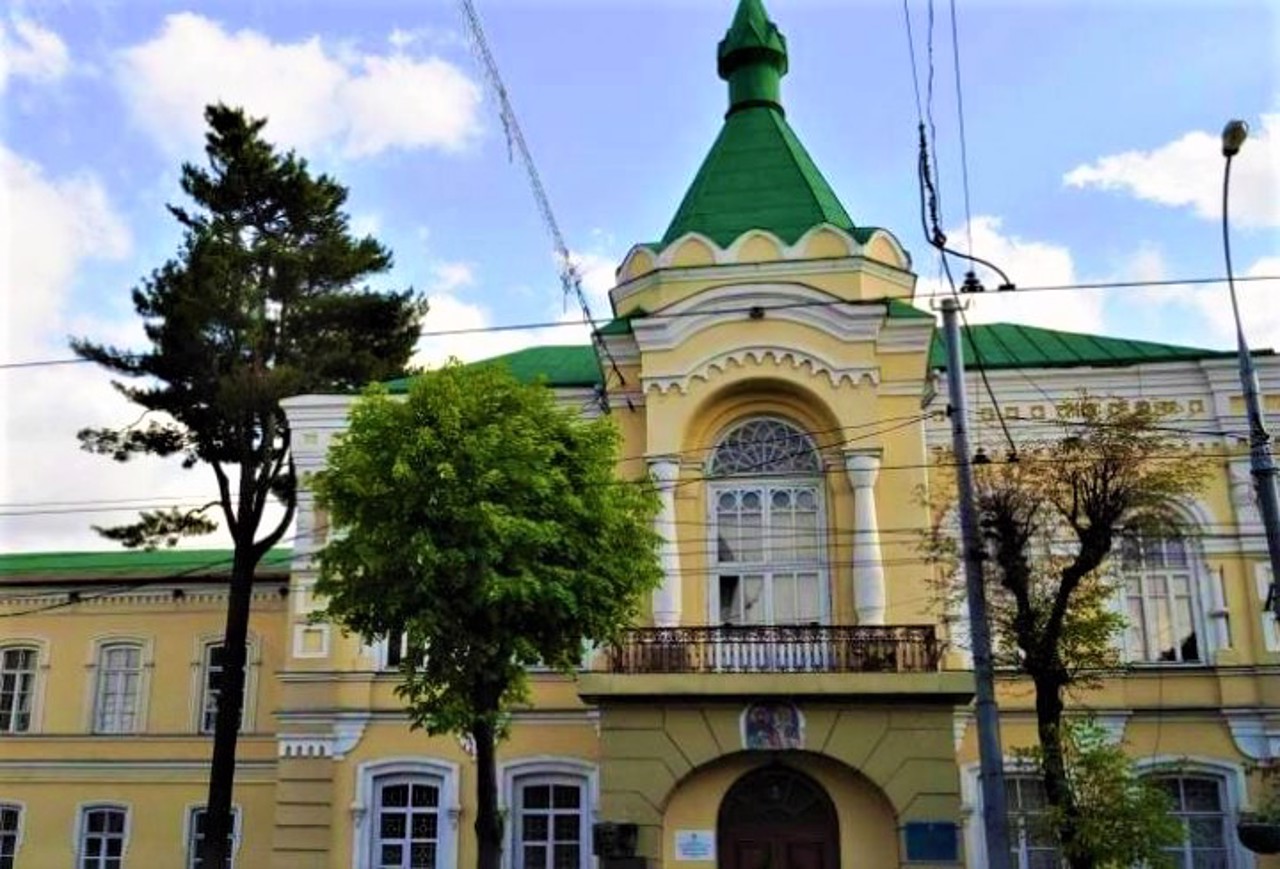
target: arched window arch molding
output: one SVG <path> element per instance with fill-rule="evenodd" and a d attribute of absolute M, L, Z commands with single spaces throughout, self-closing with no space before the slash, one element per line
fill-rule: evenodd
<path fill-rule="evenodd" d="M 52 645 L 48 639 L 34 635 L 13 635 L 0 638 L 0 651 L 11 649 L 32 649 L 36 652 L 35 676 L 32 692 L 30 712 L 30 723 L 25 733 L 41 733 L 43 728 L 43 715 L 45 704 L 45 694 L 50 675 Z"/>
<path fill-rule="evenodd" d="M 135 634 L 111 632 L 94 635 L 91 639 L 84 664 L 86 673 L 84 693 L 85 697 L 83 718 L 85 731 L 92 733 L 97 732 L 97 716 L 99 696 L 99 673 L 104 652 L 111 647 L 135 647 L 139 650 L 140 662 L 136 722 L 130 733 L 145 733 L 148 726 L 151 677 L 155 667 L 154 638 Z"/>
<path fill-rule="evenodd" d="M 460 798 L 459 767 L 456 763 L 435 758 L 416 756 L 401 756 L 362 762 L 357 766 L 355 798 L 350 808 L 353 825 L 353 846 L 351 866 L 355 869 L 368 869 L 371 865 L 372 828 L 375 821 L 370 812 L 376 801 L 375 789 L 379 779 L 392 776 L 419 776 L 436 781 L 440 795 L 440 818 L 437 843 L 437 866 L 443 869 L 453 869 L 457 864 L 458 825 L 462 812 Z"/>
<path fill-rule="evenodd" d="M 499 808 L 505 818 L 503 860 L 503 869 L 513 869 L 516 865 L 515 853 L 517 844 L 514 814 L 517 803 L 517 789 L 523 779 L 560 777 L 582 781 L 584 800 L 582 815 L 582 866 L 588 869 L 597 865 L 591 846 L 591 833 L 593 824 L 598 818 L 600 800 L 598 767 L 592 763 L 575 758 L 559 756 L 537 756 L 516 759 L 498 764 L 499 794 Z"/>
<path fill-rule="evenodd" d="M 196 636 L 192 641 L 190 662 L 190 687 L 188 699 L 188 726 L 196 733 L 202 732 L 204 707 L 206 651 L 209 647 L 223 645 L 224 635 L 220 632 L 206 632 Z M 242 712 L 242 734 L 256 732 L 258 686 L 262 662 L 262 639 L 256 632 L 250 630 L 246 636 L 246 660 L 244 694 Z"/>

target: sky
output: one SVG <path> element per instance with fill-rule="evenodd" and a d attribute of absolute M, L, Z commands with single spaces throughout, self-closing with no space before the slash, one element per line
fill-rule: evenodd
<path fill-rule="evenodd" d="M 551 244 L 471 49 L 457 4 L 443 0 L 244 0 L 228 3 L 92 0 L 12 0 L 0 15 L 0 349 L 0 552 L 112 548 L 90 528 L 124 522 L 140 507 L 202 504 L 213 496 L 211 471 L 151 459 L 120 465 L 77 449 L 80 427 L 131 424 L 138 415 L 90 364 L 29 364 L 69 359 L 68 336 L 142 347 L 129 290 L 176 252 L 181 237 L 164 204 L 181 204 L 179 166 L 202 158 L 202 108 L 218 99 L 268 119 L 265 135 L 349 187 L 352 226 L 391 247 L 397 264 L 376 285 L 415 288 L 430 297 L 426 331 L 564 321 L 565 327 L 422 339 L 415 362 L 481 358 L 536 343 L 586 343 L 577 312 L 564 306 Z M 955 0 L 959 99 L 950 2 L 935 0 L 901 0 L 765 0 L 789 44 L 790 70 L 782 85 L 787 117 L 857 224 L 889 228 L 913 255 L 921 306 L 938 287 L 938 265 L 921 234 L 915 173 L 917 123 L 932 116 L 943 224 L 953 245 L 997 262 L 1020 287 L 1119 281 L 1171 281 L 1222 276 L 1220 129 L 1229 117 L 1246 119 L 1252 132 L 1234 166 L 1230 218 L 1237 275 L 1280 276 L 1280 0 Z M 614 270 L 632 245 L 660 238 L 721 124 L 728 90 L 715 74 L 715 47 L 731 20 L 735 0 L 474 0 L 597 320 L 607 319 Z M 1225 286 L 1174 286 L 995 294 L 973 300 L 970 317 L 1228 349 L 1235 339 Z M 1248 338 L 1255 347 L 1280 347 L 1280 280 L 1239 284 Z M 963 170 L 958 101 L 964 108 Z"/>

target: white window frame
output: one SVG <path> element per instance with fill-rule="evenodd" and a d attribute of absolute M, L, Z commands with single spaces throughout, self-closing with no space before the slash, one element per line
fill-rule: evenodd
<path fill-rule="evenodd" d="M 980 777 L 980 763 L 974 762 L 962 765 L 960 770 L 961 814 L 964 820 L 962 832 L 964 843 L 965 865 L 970 869 L 984 869 L 988 866 L 984 823 L 983 819 L 984 805 Z M 1003 760 L 1005 775 L 1032 776 L 1038 774 L 1033 765 L 1022 759 L 1006 756 Z"/>
<path fill-rule="evenodd" d="M 503 869 L 518 869 L 520 862 L 518 857 L 519 791 L 523 785 L 533 783 L 578 783 L 582 788 L 580 869 L 595 869 L 598 861 L 592 852 L 592 828 L 598 817 L 600 799 L 599 792 L 599 774 L 597 765 L 576 758 L 555 756 L 539 756 L 512 760 L 499 765 L 498 776 L 500 785 L 499 808 L 505 818 L 502 863 Z"/>
<path fill-rule="evenodd" d="M 1254 575 L 1258 598 L 1258 606 L 1260 613 L 1260 626 L 1263 651 L 1270 653 L 1280 653 L 1280 621 L 1273 612 L 1265 607 L 1268 598 L 1271 581 L 1271 567 L 1267 562 L 1261 561 L 1254 564 Z"/>
<path fill-rule="evenodd" d="M 819 625 L 830 625 L 832 618 L 832 593 L 830 581 L 830 563 L 826 530 L 826 490 L 822 477 L 798 476 L 739 476 L 707 482 L 707 519 L 708 523 L 707 554 L 709 585 L 707 592 L 707 624 L 717 626 L 724 624 L 721 618 L 720 583 L 721 573 L 732 573 L 734 565 L 719 563 L 719 553 L 717 502 L 723 492 L 759 487 L 767 500 L 770 488 L 813 488 L 816 496 L 817 509 L 815 519 L 818 543 L 818 560 L 812 565 L 795 562 L 763 562 L 756 564 L 738 563 L 737 574 L 784 572 L 799 572 L 811 570 L 817 574 Z M 772 626 L 777 624 L 773 613 L 772 586 L 770 582 L 765 620 L 759 626 Z M 762 517 L 769 515 L 769 507 L 762 505 Z"/>
<path fill-rule="evenodd" d="M 149 682 L 148 676 L 151 664 L 147 641 L 125 637 L 99 638 L 94 644 L 94 658 L 91 675 L 92 696 L 90 714 L 90 732 L 101 735 L 141 733 L 145 728 Z M 130 727 L 124 727 L 122 720 L 103 720 L 107 711 L 104 707 L 106 685 L 105 680 L 112 673 L 106 669 L 106 655 L 115 650 L 134 650 L 137 654 L 136 680 L 134 684 L 134 716 Z M 123 715 L 119 709 L 116 714 Z"/>
<path fill-rule="evenodd" d="M 34 662 L 31 672 L 32 676 L 29 694 L 27 728 L 19 730 L 14 728 L 12 718 L 9 727 L 0 730 L 0 738 L 7 735 L 38 733 L 42 707 L 44 679 L 42 671 L 48 669 L 47 656 L 47 646 L 45 642 L 26 638 L 14 637 L 5 640 L 0 646 L 0 664 L 3 660 L 3 654 L 10 651 L 34 651 Z M 15 703 L 18 696 L 15 692 Z"/>
<path fill-rule="evenodd" d="M 377 787 L 383 779 L 405 777 L 427 779 L 439 789 L 439 824 L 437 834 L 437 869 L 457 869 L 458 822 L 461 811 L 459 796 L 459 769 L 456 763 L 428 757 L 395 757 L 361 763 L 356 770 L 356 796 L 351 808 L 353 821 L 352 852 L 351 866 L 355 869 L 368 869 L 375 865 L 372 856 L 376 818 Z"/>
<path fill-rule="evenodd" d="M 194 869 L 197 856 L 195 846 L 196 815 L 206 811 L 206 805 L 201 803 L 187 805 L 184 815 L 183 837 L 186 869 Z M 239 805 L 232 805 L 232 847 L 229 865 L 233 868 L 242 842 L 242 824 L 243 814 Z"/>
<path fill-rule="evenodd" d="M 1198 655 L 1198 660 L 1162 660 L 1149 658 L 1145 649 L 1133 649 L 1129 636 L 1132 626 L 1129 620 L 1128 601 L 1129 595 L 1128 582 L 1135 572 L 1125 569 L 1122 553 L 1118 551 L 1115 556 L 1115 570 L 1119 579 L 1117 592 L 1119 613 L 1127 620 L 1120 637 L 1122 656 L 1127 663 L 1141 667 L 1201 667 L 1211 665 L 1217 643 L 1210 635 L 1206 613 L 1209 608 L 1204 598 L 1209 588 L 1209 577 L 1202 553 L 1189 532 L 1182 539 L 1187 561 L 1188 595 L 1191 607 L 1191 628 L 1195 635 Z M 1152 573 L 1162 573 L 1166 582 L 1167 597 L 1172 598 L 1170 571 L 1166 570 L 1149 572 L 1145 566 L 1139 571 L 1146 623 L 1141 626 L 1144 646 L 1152 642 L 1148 600 L 1145 583 Z M 1146 539 L 1162 541 L 1175 538 L 1144 538 L 1139 536 L 1140 546 Z"/>
<path fill-rule="evenodd" d="M 204 718 L 206 706 L 207 662 L 208 648 L 223 645 L 224 637 L 220 634 L 207 634 L 196 638 L 191 662 L 192 682 L 190 719 L 193 733 L 211 734 L 214 729 L 204 729 Z M 250 632 L 246 640 L 246 656 L 240 733 L 243 735 L 256 732 L 257 693 L 258 679 L 261 663 L 261 645 L 257 636 Z"/>
<path fill-rule="evenodd" d="M 1256 863 L 1255 857 L 1239 843 L 1235 828 L 1241 814 L 1249 810 L 1246 774 L 1242 766 L 1215 758 L 1196 756 L 1157 755 L 1135 760 L 1134 766 L 1140 776 L 1213 778 L 1219 780 L 1223 802 L 1222 811 L 1225 819 L 1229 869 L 1255 869 Z"/>
<path fill-rule="evenodd" d="M 23 802 L 9 799 L 0 800 L 0 810 L 11 810 L 17 813 L 17 822 L 14 832 L 14 842 L 11 856 L 12 862 L 8 868 L 0 862 L 0 869 L 12 869 L 18 865 L 17 859 L 22 847 L 26 812 L 26 807 Z"/>
<path fill-rule="evenodd" d="M 85 869 L 85 845 L 88 832 L 86 823 L 88 814 L 94 811 L 107 810 L 123 812 L 124 816 L 120 862 L 122 868 L 126 866 L 131 835 L 132 813 L 129 804 L 111 801 L 94 801 L 80 804 L 77 808 L 73 842 L 74 863 L 75 869 Z M 88 869 L 99 869 L 98 865 L 88 867 Z M 97 861 L 100 865 L 102 861 L 100 857 Z"/>

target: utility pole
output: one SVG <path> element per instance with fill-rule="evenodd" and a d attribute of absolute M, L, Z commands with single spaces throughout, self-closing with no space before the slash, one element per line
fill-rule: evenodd
<path fill-rule="evenodd" d="M 1224 252 L 1230 296 L 1236 329 L 1239 372 L 1249 429 L 1251 475 L 1254 480 L 1269 556 L 1272 580 L 1269 589 L 1267 605 L 1280 620 L 1280 497 L 1277 493 L 1276 482 L 1277 474 L 1259 396 L 1260 391 L 1257 375 L 1243 330 L 1234 282 L 1230 247 L 1228 214 L 1231 164 L 1247 137 L 1248 127 L 1243 121 L 1233 120 L 1226 125 L 1222 134 L 1222 152 L 1225 159 L 1223 189 L 1222 228 Z"/>
<path fill-rule="evenodd" d="M 1011 869 L 1006 792 L 998 712 L 995 697 L 991 639 L 983 575 L 983 554 L 974 504 L 974 490 L 968 429 L 968 410 L 964 379 L 963 354 L 958 323 L 959 301 L 954 298 L 943 298 L 941 305 L 946 342 L 950 416 L 957 474 L 959 511 L 976 691 L 975 715 L 979 747 L 980 772 L 986 851 L 986 866 L 990 869 Z"/>

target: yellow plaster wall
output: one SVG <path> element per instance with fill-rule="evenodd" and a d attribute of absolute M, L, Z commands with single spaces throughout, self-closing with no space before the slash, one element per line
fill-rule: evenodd
<path fill-rule="evenodd" d="M 834 803 L 840 828 L 840 869 L 886 869 L 899 866 L 899 851 L 896 821 L 893 810 L 881 792 L 863 776 L 827 758 L 802 752 L 788 752 L 775 755 L 756 752 L 729 756 L 700 768 L 682 780 L 665 808 L 662 821 L 662 855 L 665 865 L 675 865 L 675 832 L 679 830 L 716 830 L 719 807 L 726 793 L 739 778 L 761 766 L 779 762 L 808 774 L 824 788 Z M 715 861 L 681 861 L 689 869 L 714 869 Z"/>

